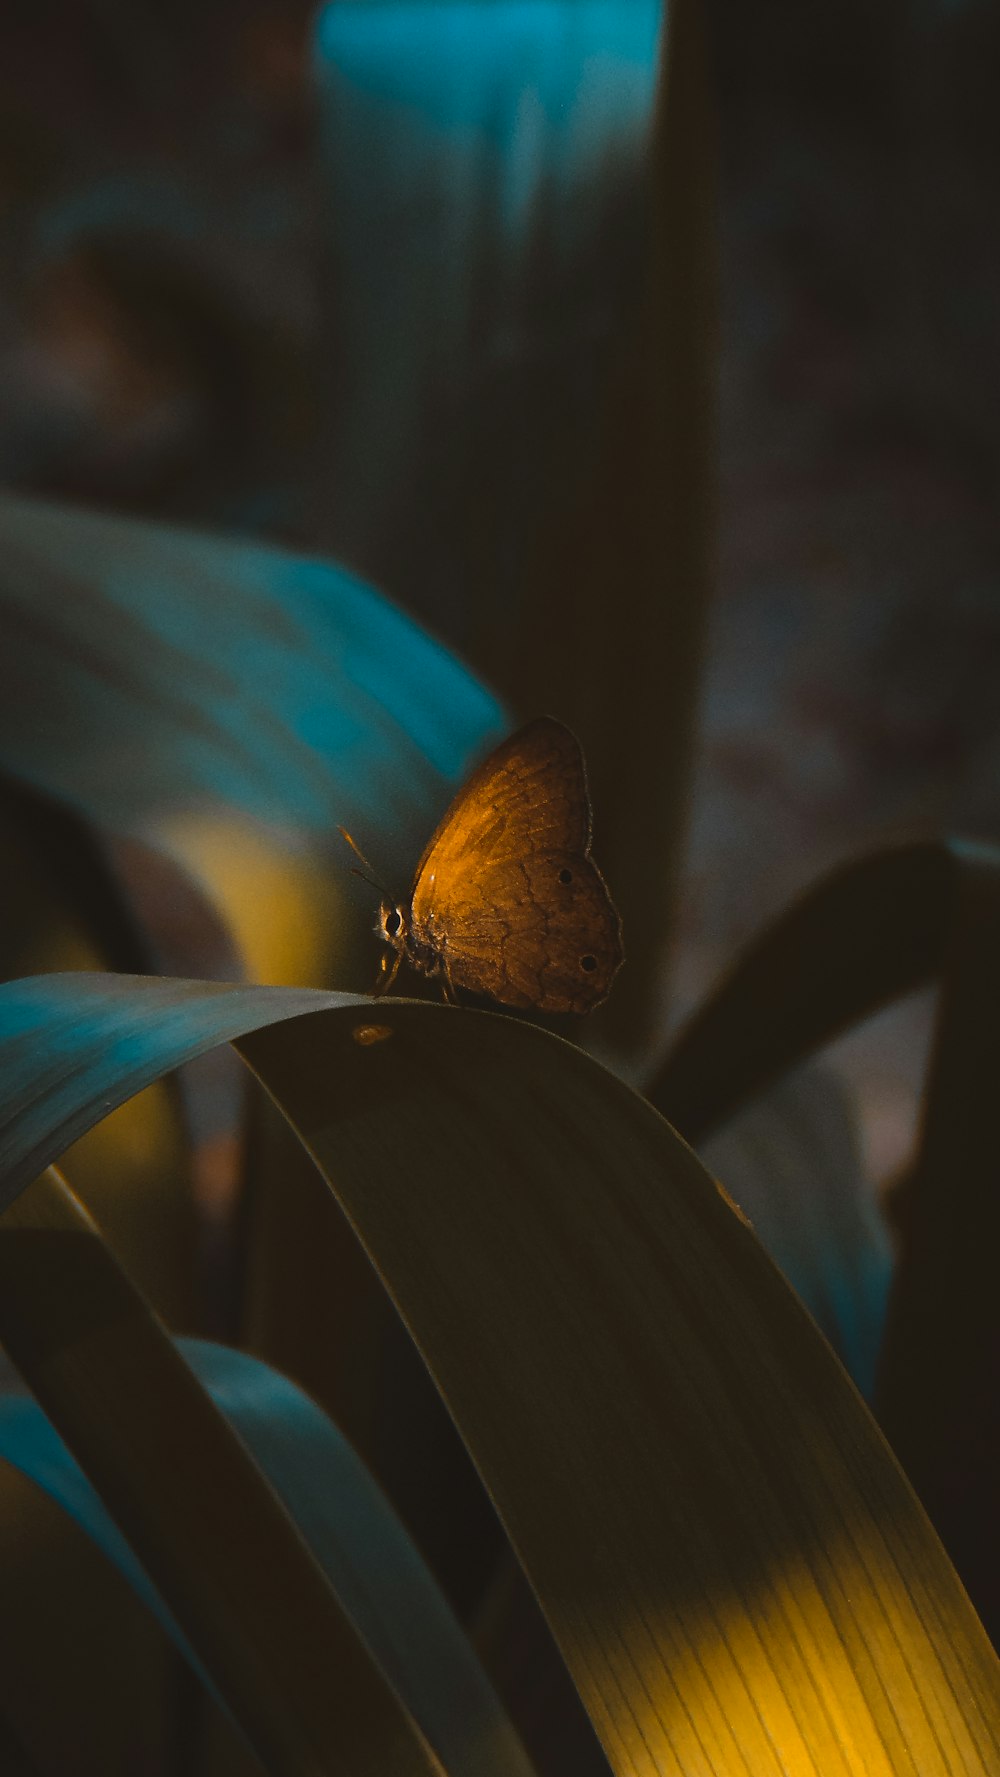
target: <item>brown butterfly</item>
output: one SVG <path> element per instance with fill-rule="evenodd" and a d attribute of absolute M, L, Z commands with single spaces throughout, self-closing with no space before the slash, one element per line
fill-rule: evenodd
<path fill-rule="evenodd" d="M 605 1000 L 624 956 L 619 916 L 601 875 L 590 859 L 591 809 L 581 748 L 569 730 L 549 716 L 531 721 L 493 751 L 455 796 L 418 863 L 408 904 L 382 900 L 376 929 L 396 955 L 385 959 L 377 993 L 391 987 L 402 961 L 441 982 L 447 998 L 458 988 L 489 996 L 505 1006 L 554 1013 L 585 1013 Z M 348 833 L 343 835 L 366 862 Z"/>

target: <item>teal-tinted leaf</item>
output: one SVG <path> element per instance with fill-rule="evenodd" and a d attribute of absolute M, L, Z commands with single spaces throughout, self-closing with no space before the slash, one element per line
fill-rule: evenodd
<path fill-rule="evenodd" d="M 891 1242 L 875 1194 L 864 1170 L 855 1107 L 834 1072 L 814 1065 L 800 1068 L 748 1105 L 699 1148 L 701 1157 L 750 1219 L 758 1235 L 836 1351 L 866 1398 L 872 1397 L 892 1268 Z"/>
<path fill-rule="evenodd" d="M 330 1777 L 439 1776 L 441 1765 L 366 1646 L 276 1495 L 112 1255 L 85 1209 L 50 1168 L 0 1217 L 0 1339 L 82 1465 L 178 1621 L 264 1767 L 276 1777 L 329 1773 Z"/>
<path fill-rule="evenodd" d="M 503 1771 L 506 1777 L 529 1777 L 528 1763 L 469 1644 L 412 1543 L 351 1447 L 316 1405 L 291 1382 L 248 1354 L 189 1338 L 178 1343 L 190 1366 L 236 1430 L 290 1512 L 349 1615 L 450 1773 Z M 210 1685 L 210 1681 L 153 1584 L 81 1469 L 34 1399 L 20 1394 L 0 1394 L 0 1457 L 22 1470 L 64 1508 L 115 1563 Z"/>
<path fill-rule="evenodd" d="M 69 802 L 104 829 L 159 839 L 178 813 L 229 808 L 286 831 L 328 837 L 339 822 L 386 835 L 389 863 L 410 867 L 446 794 L 505 723 L 499 705 L 453 657 L 386 600 L 340 567 L 263 546 L 4 496 L 0 508 L 0 765 L 43 791 Z"/>
<path fill-rule="evenodd" d="M 360 1017 L 370 1013 L 370 1000 L 306 989 L 248 987 L 83 973 L 28 978 L 0 986 L 0 1207 L 4 1206 L 95 1121 L 165 1072 L 272 1017 L 288 1017 L 326 1005 L 356 1009 Z"/>
<path fill-rule="evenodd" d="M 418 0 L 387 6 L 334 0 L 319 11 L 315 48 L 326 174 L 326 225 L 337 275 L 328 293 L 336 382 L 322 476 L 322 518 L 330 545 L 436 628 L 525 715 L 547 710 L 569 723 L 583 742 L 594 803 L 597 852 L 621 912 L 632 962 L 586 1034 L 634 1056 L 662 1029 L 662 989 L 682 844 L 710 568 L 715 301 L 708 81 L 698 38 L 698 0 L 475 0 L 456 6 Z"/>
<path fill-rule="evenodd" d="M 730 1777 L 734 1770 L 850 1777 L 994 1772 L 1000 1755 L 997 1661 L 942 1550 L 860 1400 L 783 1280 L 692 1155 L 649 1106 L 573 1047 L 510 1019 L 399 1000 L 368 1007 L 313 994 L 314 1013 L 241 1040 L 241 1047 L 312 1151 L 395 1297 L 491 1490 L 619 1777 Z M 35 983 L 32 1093 L 44 1101 L 50 1084 L 41 1008 L 47 1001 L 60 1047 L 74 1051 L 74 1084 L 62 1079 L 59 1115 L 95 1116 L 122 1068 L 101 1044 L 102 1020 L 119 1042 L 131 1019 L 141 1074 L 177 1058 L 187 999 L 195 1047 L 226 1023 L 219 986 L 90 978 L 81 1041 L 69 1044 L 77 977 Z M 259 991 L 256 1022 L 293 1014 L 296 996 Z M 240 1017 L 249 1028 L 251 996 L 242 989 Z M 161 998 L 168 1018 L 162 1043 L 155 1008 Z M 15 1290 L 17 1273 L 8 1262 L 4 1292 Z"/>
<path fill-rule="evenodd" d="M 648 220 L 643 204 L 656 86 L 660 0 L 543 0 L 529 6 L 494 0 L 457 7 L 417 2 L 389 7 L 336 1 L 318 13 L 316 59 L 329 197 L 327 225 L 340 274 L 331 304 L 340 341 L 331 459 L 324 464 L 324 522 L 333 547 L 424 616 L 478 662 L 537 651 L 537 600 L 524 601 L 524 577 L 550 511 L 564 523 L 591 476 L 606 412 L 608 374 L 636 312 Z"/>

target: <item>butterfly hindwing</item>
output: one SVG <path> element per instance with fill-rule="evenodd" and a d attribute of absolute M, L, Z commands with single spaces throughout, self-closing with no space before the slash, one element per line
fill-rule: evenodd
<path fill-rule="evenodd" d="M 492 996 L 502 1004 L 551 1012 L 586 1012 L 605 999 L 622 959 L 620 923 L 601 876 L 586 857 L 576 854 L 527 854 L 517 866 L 504 864 L 484 873 L 484 895 L 453 928 L 446 918 L 439 933 L 442 957 L 454 985 Z"/>

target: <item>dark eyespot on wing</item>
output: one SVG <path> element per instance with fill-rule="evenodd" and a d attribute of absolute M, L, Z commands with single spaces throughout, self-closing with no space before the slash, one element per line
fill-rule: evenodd
<path fill-rule="evenodd" d="M 432 926 L 420 927 L 414 921 L 414 938 L 422 939 L 426 930 L 441 944 L 451 978 L 458 986 L 490 995 L 505 1005 L 555 1012 L 587 1012 L 606 998 L 623 957 L 620 922 L 601 875 L 588 859 L 544 856 L 526 858 L 487 870 L 473 883 L 461 904 L 436 902 Z M 571 884 L 560 884 L 560 870 L 571 869 Z"/>

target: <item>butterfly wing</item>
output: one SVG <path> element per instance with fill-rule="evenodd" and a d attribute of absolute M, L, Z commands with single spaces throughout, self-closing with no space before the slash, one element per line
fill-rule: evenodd
<path fill-rule="evenodd" d="M 601 875 L 589 858 L 591 815 L 582 754 L 573 734 L 551 718 L 541 718 L 520 729 L 485 760 L 451 804 L 425 851 L 416 874 L 410 905 L 413 942 L 439 958 L 453 984 L 491 996 L 504 1005 L 554 1012 L 586 1012 L 605 998 L 623 957 L 620 922 Z"/>
<path fill-rule="evenodd" d="M 552 1013 L 586 1013 L 606 998 L 623 957 L 620 923 L 602 878 L 587 859 L 575 854 L 535 854 L 509 866 L 496 863 L 486 874 L 486 894 L 480 901 L 463 903 L 460 921 L 446 922 L 439 953 L 453 985 L 489 995 L 503 1005 Z M 565 871 L 572 872 L 571 884 L 561 880 Z"/>

